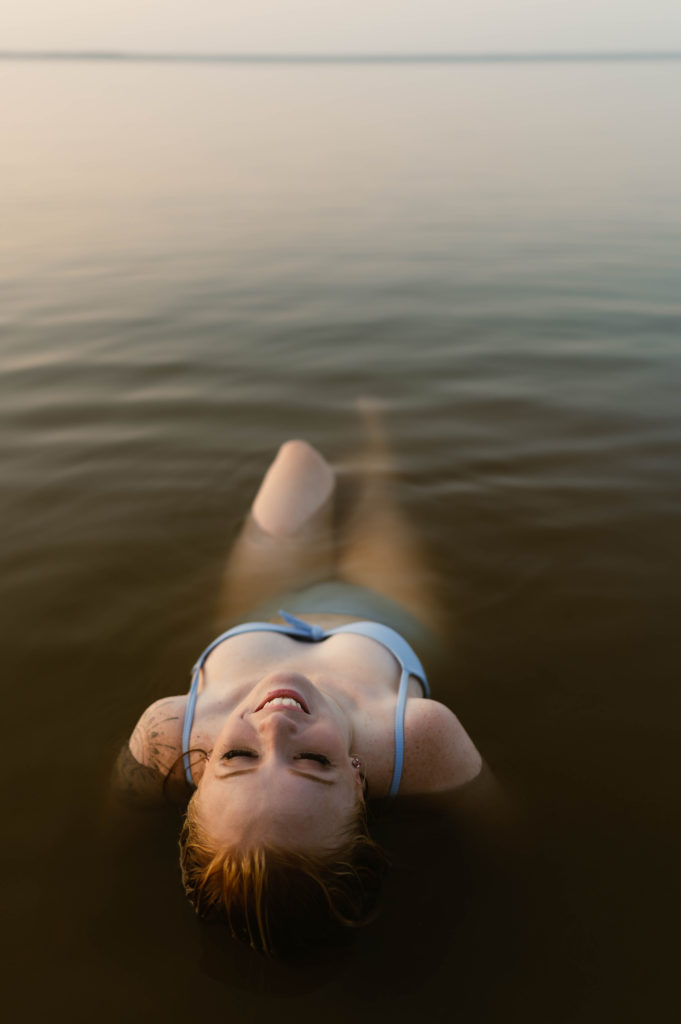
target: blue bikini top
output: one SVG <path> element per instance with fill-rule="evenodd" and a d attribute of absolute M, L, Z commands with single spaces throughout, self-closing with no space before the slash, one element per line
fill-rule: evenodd
<path fill-rule="evenodd" d="M 209 654 L 220 644 L 234 636 L 245 633 L 259 631 L 280 633 L 305 642 L 320 642 L 331 636 L 344 633 L 358 634 L 374 640 L 390 651 L 399 663 L 401 670 L 395 717 L 395 746 L 394 767 L 389 795 L 394 796 L 399 791 L 404 759 L 404 724 L 409 676 L 413 675 L 420 681 L 425 698 L 431 695 L 424 668 L 412 648 L 400 634 L 386 625 L 371 621 L 357 621 L 328 630 L 324 630 L 284 611 L 279 611 L 280 616 L 285 619 L 286 625 L 266 622 L 247 622 L 236 626 L 218 636 L 203 652 L 193 668 L 193 675 L 186 706 L 182 737 L 182 753 L 186 779 L 190 786 L 194 786 L 189 757 L 191 731 L 197 702 L 200 673 Z"/>

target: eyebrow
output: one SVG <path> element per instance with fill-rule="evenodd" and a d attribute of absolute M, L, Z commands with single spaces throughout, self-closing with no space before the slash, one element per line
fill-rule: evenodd
<path fill-rule="evenodd" d="M 289 771 L 304 778 L 324 785 L 331 786 L 335 785 L 337 780 L 327 779 L 298 770 L 290 767 Z M 249 768 L 245 768 L 218 774 L 216 772 L 216 777 L 222 779 L 230 779 L 240 775 L 251 774 L 257 770 L 256 766 Z"/>

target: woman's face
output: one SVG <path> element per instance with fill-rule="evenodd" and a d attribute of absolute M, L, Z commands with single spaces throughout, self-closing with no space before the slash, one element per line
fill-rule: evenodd
<path fill-rule="evenodd" d="M 261 679 L 226 719 L 207 762 L 195 798 L 202 826 L 216 842 L 244 846 L 267 842 L 290 849 L 320 853 L 337 847 L 340 830 L 354 817 L 358 802 L 363 796 L 359 768 L 352 765 L 350 723 L 344 710 L 305 676 L 294 672 L 278 672 Z"/>

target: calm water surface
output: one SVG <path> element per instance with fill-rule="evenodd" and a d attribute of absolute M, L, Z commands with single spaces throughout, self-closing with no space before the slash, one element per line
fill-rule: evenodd
<path fill-rule="evenodd" d="M 2 554 L 7 855 L 5 906 L 25 1020 L 68 1009 L 73 1020 L 220 1018 L 355 1021 L 417 1013 L 435 1020 L 566 1022 L 659 1019 L 671 999 L 677 915 L 678 555 L 681 220 L 681 64 L 365 66 L 169 66 L 92 63 L 0 63 L 3 134 L 0 249 L 2 344 Z M 436 695 L 453 705 L 519 809 L 509 848 L 450 832 L 415 815 L 379 824 L 396 860 L 382 921 L 335 963 L 285 969 L 256 962 L 198 926 L 179 888 L 173 819 L 112 826 L 104 795 L 112 759 L 145 705 L 162 695 L 184 691 L 195 655 L 212 636 L 210 618 L 222 559 L 274 450 L 286 436 L 305 436 L 341 465 L 362 441 L 353 399 L 364 392 L 383 398 L 401 477 L 400 495 L 439 566 L 438 586 L 452 613 L 451 662 L 433 679 Z"/>

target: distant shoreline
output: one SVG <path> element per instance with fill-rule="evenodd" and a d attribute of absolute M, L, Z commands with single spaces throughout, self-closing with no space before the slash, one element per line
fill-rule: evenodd
<path fill-rule="evenodd" d="M 551 62 L 572 63 L 666 61 L 681 61 L 681 51 L 557 52 L 532 53 L 384 54 L 226 54 L 154 53 L 115 51 L 0 51 L 0 60 L 31 61 L 94 61 L 152 63 L 309 64 L 402 64 L 547 63 Z"/>

